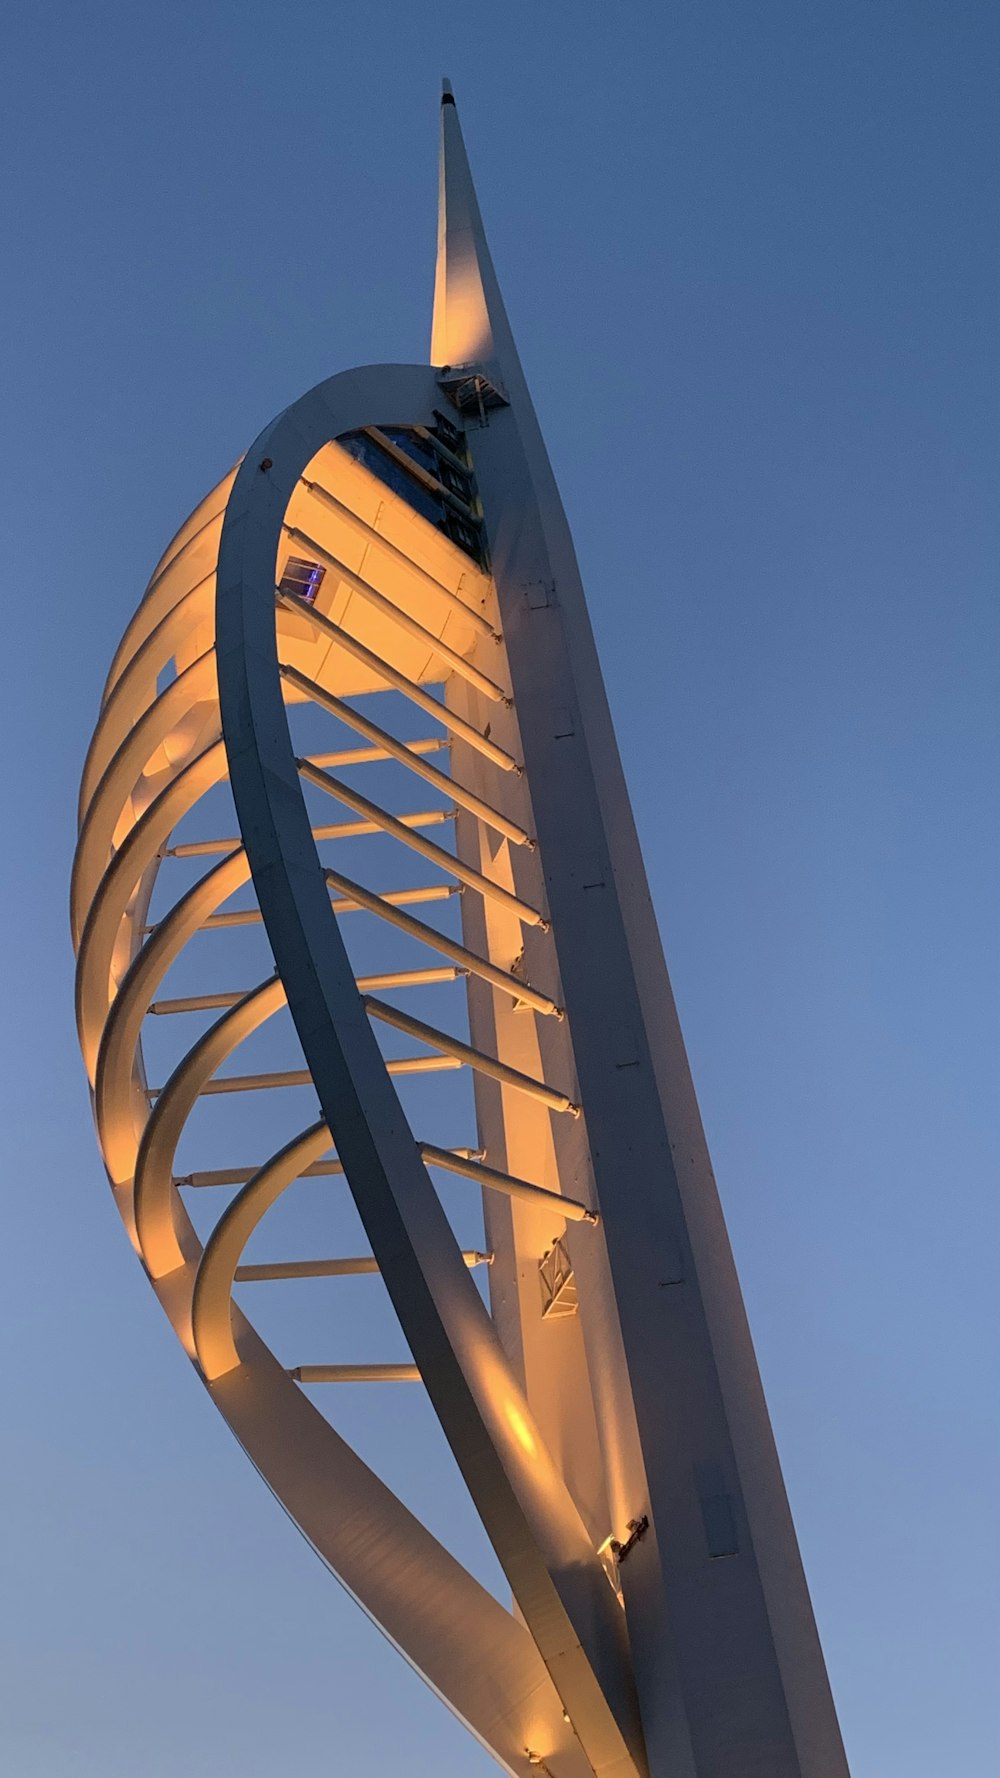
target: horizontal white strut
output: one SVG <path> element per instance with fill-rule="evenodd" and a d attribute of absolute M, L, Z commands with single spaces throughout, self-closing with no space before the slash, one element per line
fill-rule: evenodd
<path fill-rule="evenodd" d="M 357 978 L 357 985 L 361 991 L 368 990 L 439 984 L 459 979 L 469 972 L 456 967 L 442 967 L 417 970 L 389 972 Z M 149 1012 L 154 1015 L 165 1015 L 227 1008 L 236 1004 L 249 990 L 245 989 L 157 1001 L 150 1005 Z"/>
<path fill-rule="evenodd" d="M 166 849 L 163 856 L 179 859 L 201 856 L 226 855 L 239 849 L 243 841 L 236 837 L 222 838 L 182 843 Z M 319 841 L 365 837 L 381 832 L 381 825 L 371 821 L 316 826 L 312 830 L 313 838 Z M 410 813 L 397 818 L 407 827 L 423 827 L 440 825 L 456 817 L 455 809 L 434 809 Z M 309 762 L 315 766 L 317 762 L 313 759 Z"/>
<path fill-rule="evenodd" d="M 456 674 L 493 702 L 509 705 L 511 701 L 500 687 L 463 655 L 428 630 L 414 618 L 298 527 L 283 526 L 284 534 L 317 557 L 329 567 L 368 604 L 424 646 Z"/>
<path fill-rule="evenodd" d="M 300 484 L 314 498 L 330 509 L 370 546 L 381 551 L 406 570 L 407 574 L 440 598 L 458 605 L 463 618 L 496 643 L 500 643 L 501 637 L 483 614 L 466 605 L 458 596 L 440 583 L 430 572 L 411 560 L 409 556 L 342 502 L 320 483 L 303 477 Z"/>
<path fill-rule="evenodd" d="M 419 919 L 400 910 L 385 898 L 365 889 L 337 871 L 327 867 L 324 873 L 327 883 L 363 910 L 374 914 L 444 955 L 453 958 L 463 971 L 480 977 L 541 1014 L 563 1018 L 562 1009 L 550 998 Z"/>
<path fill-rule="evenodd" d="M 248 1091 L 265 1090 L 313 1085 L 312 1075 L 308 1069 L 270 1071 L 254 1074 L 228 1076 L 208 1081 L 201 1089 L 200 1096 L 214 1096 Z M 450 1054 L 440 1054 L 386 1060 L 385 1065 L 388 1074 L 401 1076 L 454 1070 L 466 1065 L 464 1060 Z M 147 1088 L 147 1096 L 152 1101 L 157 1100 L 164 1088 Z"/>
<path fill-rule="evenodd" d="M 235 1272 L 236 1283 L 292 1280 L 379 1274 L 381 1269 L 372 1255 L 353 1258 L 309 1260 L 240 1265 Z M 466 1249 L 461 1256 L 468 1268 L 492 1264 L 493 1253 Z"/>
<path fill-rule="evenodd" d="M 288 1373 L 292 1379 L 303 1384 L 385 1382 L 421 1382 L 421 1375 L 416 1366 L 411 1364 L 387 1364 L 349 1365 L 319 1365 L 294 1367 Z"/>
<path fill-rule="evenodd" d="M 548 924 L 539 911 L 452 854 L 405 826 L 403 822 L 339 780 L 299 758 L 296 762 L 297 769 L 305 780 L 381 826 L 384 831 L 484 896 L 504 906 L 525 924 L 548 930 Z"/>
<path fill-rule="evenodd" d="M 443 1149 L 429 1143 L 419 1143 L 422 1157 L 427 1164 L 475 1181 L 484 1187 L 496 1190 L 507 1196 L 545 1203 L 568 1220 L 598 1224 L 599 1216 L 577 1200 L 481 1164 L 482 1152 Z"/>
<path fill-rule="evenodd" d="M 425 1163 L 507 1196 L 541 1204 L 570 1221 L 583 1221 L 597 1225 L 599 1215 L 577 1200 L 483 1164 L 483 1151 L 460 1147 L 449 1149 L 422 1142 L 418 1146 Z M 253 1167 L 209 1170 L 176 1177 L 174 1183 L 179 1187 L 202 1189 L 231 1187 L 246 1184 L 260 1169 Z M 314 1162 L 297 1177 L 305 1178 L 343 1174 L 343 1166 L 338 1159 Z"/>
<path fill-rule="evenodd" d="M 258 1166 L 209 1170 L 175 1177 L 174 1182 L 177 1186 L 201 1188 L 230 1186 L 245 1184 L 262 1169 Z M 305 1178 L 343 1174 L 343 1164 L 337 1159 L 331 1158 L 312 1163 L 303 1169 L 297 1178 Z M 474 1161 L 483 1159 L 484 1151 L 460 1147 L 447 1150 L 435 1150 L 436 1153 L 447 1154 L 454 1158 Z"/>
<path fill-rule="evenodd" d="M 496 831 L 517 844 L 534 848 L 534 841 L 526 830 L 447 774 L 417 756 L 408 744 L 399 741 L 344 701 L 325 690 L 314 681 L 291 666 L 281 665 L 279 671 L 283 678 L 336 718 L 376 744 L 388 755 L 440 790 Z M 319 765 L 314 756 L 310 756 L 310 765 Z"/>
<path fill-rule="evenodd" d="M 422 887 L 410 890 L 383 892 L 381 898 L 387 903 L 393 906 L 418 905 L 443 901 L 454 895 L 462 893 L 462 884 L 442 884 Z M 348 912 L 361 911 L 359 903 L 353 900 L 331 901 L 332 910 L 338 914 Z"/>
<path fill-rule="evenodd" d="M 312 764 L 323 767 L 351 766 L 385 761 L 389 756 L 384 749 L 377 747 L 348 749 L 309 755 Z M 425 755 L 447 750 L 452 744 L 447 737 L 411 741 L 407 743 L 410 753 Z"/>
<path fill-rule="evenodd" d="M 382 899 L 392 905 L 417 905 L 442 901 L 461 892 L 462 886 L 455 883 L 429 886 L 408 890 L 383 892 Z M 198 930 L 220 929 L 262 923 L 260 908 L 254 907 L 208 916 L 202 923 Z M 352 901 L 331 901 L 332 910 L 338 914 L 359 911 L 359 903 Z M 159 931 L 159 924 L 144 928 L 144 934 Z"/>
<path fill-rule="evenodd" d="M 566 1095 L 450 1035 L 365 993 L 362 998 L 366 1009 L 372 1017 L 440 1050 L 448 1056 L 540 1101 L 553 1110 L 579 1116 L 580 1108 Z"/>
<path fill-rule="evenodd" d="M 402 693 L 421 709 L 501 769 L 520 773 L 523 769 L 513 757 L 451 709 L 446 706 L 351 635 L 299 598 L 276 590 L 276 600 L 281 609 L 303 615 L 335 644 L 351 655 L 389 685 Z"/>

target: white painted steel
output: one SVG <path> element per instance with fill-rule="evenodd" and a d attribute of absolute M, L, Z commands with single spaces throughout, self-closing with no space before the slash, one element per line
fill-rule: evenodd
<path fill-rule="evenodd" d="M 638 851 L 573 552 L 492 269 L 451 96 L 445 93 L 433 361 L 483 400 L 462 419 L 429 366 L 380 366 L 331 378 L 280 416 L 186 521 L 161 559 L 114 658 L 83 777 L 71 896 L 79 1030 L 107 1172 L 127 1231 L 183 1347 L 251 1460 L 341 1582 L 493 1755 L 519 1778 L 844 1778 L 846 1767 Z M 423 1385 L 515 1595 L 516 1617 L 467 1574 L 335 1432 L 303 1387 L 332 1381 Z M 365 1277 L 390 1295 L 411 1360 L 271 1353 L 234 1295 L 242 1284 Z M 443 475 L 472 466 L 479 488 L 484 556 L 480 563 L 337 441 L 366 427 L 404 470 L 407 454 L 383 428 L 433 435 L 443 411 L 466 438 L 442 443 Z M 178 1169 L 178 1149 L 201 1140 L 196 1109 L 266 1092 L 271 1104 L 301 1104 L 286 1088 L 314 1090 L 321 1115 L 259 1165 Z M 320 1228 L 312 1255 L 248 1264 L 246 1243 L 284 1195 L 324 1178 L 353 1196 L 372 1255 L 332 1257 Z M 394 1083 L 445 1070 L 474 1083 L 476 1147 L 416 1135 Z M 473 1250 L 455 1240 L 429 1170 L 463 1176 L 482 1190 L 486 1238 Z M 576 1311 L 546 1317 L 539 1268 L 558 1240 L 572 1267 Z M 189 1040 L 160 1089 L 147 1086 L 148 1020 Z M 291 730 L 307 717 L 356 732 L 370 745 L 297 748 Z M 270 951 L 259 985 L 237 992 L 228 947 L 256 941 Z M 290 554 L 326 568 L 312 606 L 280 588 Z M 399 870 L 392 889 L 361 883 L 353 849 L 367 842 Z M 303 786 L 331 793 L 362 819 L 317 826 Z M 431 1055 L 383 1056 L 369 1018 L 429 1047 Z M 374 949 L 373 967 L 355 971 L 339 930 L 347 913 Z M 432 995 L 433 1021 L 372 997 L 373 989 Z M 446 808 L 389 808 L 401 785 L 445 795 Z M 371 798 L 329 770 L 389 773 Z M 239 833 L 222 840 L 215 802 L 232 793 Z M 230 1071 L 248 1043 L 268 1045 L 268 1066 Z M 203 1243 L 183 1201 L 190 1188 L 213 1222 Z M 447 880 L 411 887 L 412 852 Z M 489 1261 L 489 1312 L 469 1272 Z M 454 824 L 453 851 L 417 830 Z M 460 983 L 469 1025 L 447 1028 Z M 417 712 L 444 732 L 408 739 Z M 447 505 L 478 519 L 478 507 L 443 490 Z"/>

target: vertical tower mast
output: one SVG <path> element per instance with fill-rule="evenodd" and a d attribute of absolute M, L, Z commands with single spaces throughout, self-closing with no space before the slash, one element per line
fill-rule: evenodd
<path fill-rule="evenodd" d="M 561 1170 L 592 1169 L 601 1240 L 567 1239 L 575 1271 L 592 1397 L 574 1401 L 584 1437 L 595 1414 L 650 1767 L 656 1778 L 840 1777 L 846 1763 L 744 1310 L 658 934 L 569 531 L 515 348 L 486 240 L 452 91 L 445 82 L 441 118 L 440 205 L 431 355 L 446 385 L 464 401 L 488 535 L 531 804 L 588 1140 L 587 1156 L 561 1155 Z M 530 1262 L 494 1229 L 494 1286 L 503 1282 L 502 1255 L 523 1291 L 536 1289 Z M 545 1363 L 527 1370 L 529 1398 L 545 1420 Z"/>

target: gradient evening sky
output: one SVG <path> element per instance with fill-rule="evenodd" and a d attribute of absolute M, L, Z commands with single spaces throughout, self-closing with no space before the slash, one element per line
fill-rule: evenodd
<path fill-rule="evenodd" d="M 289 1774 L 485 1778 L 493 1766 L 343 1595 L 269 1496 L 196 1383 L 128 1248 L 104 1188 L 74 1035 L 66 899 L 79 771 L 113 648 L 168 535 L 272 415 L 323 376 L 358 362 L 426 356 L 433 261 L 439 77 L 454 81 L 495 258 L 581 557 L 633 799 L 855 1778 L 992 1778 L 997 1746 L 996 1212 L 998 623 L 995 156 L 999 13 L 987 0 L 685 0 L 685 4 L 119 4 L 16 6 L 5 28 L 4 498 L 7 534 L 3 1070 L 5 1169 L 0 1552 L 0 1772 L 15 1778 L 273 1778 Z M 400 1453 L 431 1502 L 439 1452 Z"/>

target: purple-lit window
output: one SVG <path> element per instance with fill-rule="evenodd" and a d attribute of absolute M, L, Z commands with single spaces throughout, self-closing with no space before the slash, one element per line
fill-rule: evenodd
<path fill-rule="evenodd" d="M 294 595 L 307 603 L 314 603 L 326 572 L 325 567 L 309 560 L 290 556 L 287 561 L 279 585 L 279 592 Z"/>

